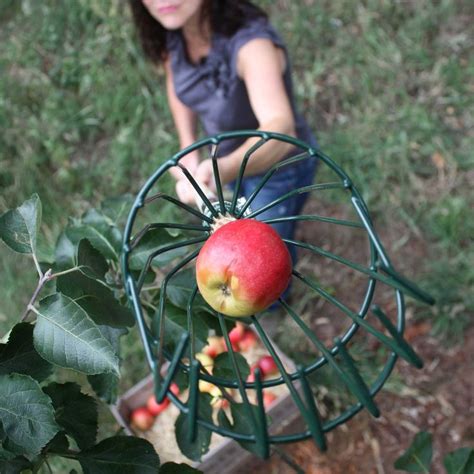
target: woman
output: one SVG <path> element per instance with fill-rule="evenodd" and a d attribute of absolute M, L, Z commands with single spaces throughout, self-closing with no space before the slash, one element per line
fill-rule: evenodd
<path fill-rule="evenodd" d="M 245 0 L 130 0 L 133 16 L 145 54 L 155 64 L 163 64 L 166 73 L 169 104 L 182 148 L 196 141 L 196 127 L 199 120 L 207 136 L 231 130 L 257 129 L 295 136 L 315 147 L 316 141 L 304 119 L 296 110 L 292 89 L 290 64 L 284 43 L 269 23 L 265 12 Z M 258 194 L 251 206 L 255 210 L 297 187 L 312 184 L 315 167 L 315 160 L 304 160 L 295 165 L 284 167 L 275 174 Z M 291 145 L 271 140 L 253 154 L 247 165 L 245 177 L 242 183 L 242 194 L 248 197 L 258 184 L 260 178 L 272 165 L 291 153 Z M 220 178 L 223 183 L 228 184 L 234 181 L 245 153 L 259 139 L 225 140 L 218 148 Z M 214 183 L 211 159 L 201 160 L 195 152 L 184 157 L 181 161 L 200 182 L 213 189 Z M 300 212 L 306 198 L 305 194 L 287 200 L 259 215 L 260 219 L 294 215 Z M 178 197 L 185 202 L 193 202 L 195 192 L 179 169 L 173 169 Z M 273 224 L 283 238 L 293 238 L 294 222 Z"/>

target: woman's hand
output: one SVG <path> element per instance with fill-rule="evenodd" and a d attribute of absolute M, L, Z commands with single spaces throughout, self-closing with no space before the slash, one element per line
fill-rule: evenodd
<path fill-rule="evenodd" d="M 196 201 L 196 197 L 198 196 L 196 191 L 186 178 L 184 178 L 177 181 L 175 187 L 177 195 L 180 201 L 186 204 L 194 204 Z"/>
<path fill-rule="evenodd" d="M 207 159 L 202 161 L 197 168 L 195 176 L 197 181 L 205 186 L 214 193 L 216 193 L 216 187 L 212 161 L 211 159 Z M 223 186 L 235 179 L 234 161 L 226 157 L 217 159 L 220 182 Z"/>
<path fill-rule="evenodd" d="M 199 165 L 199 152 L 195 151 L 188 154 L 182 158 L 179 162 L 184 167 L 194 176 Z M 179 167 L 173 167 L 170 170 L 171 175 L 178 181 L 186 178 L 184 174 Z"/>

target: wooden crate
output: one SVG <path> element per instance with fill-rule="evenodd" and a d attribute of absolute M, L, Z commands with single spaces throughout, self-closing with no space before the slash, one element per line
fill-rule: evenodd
<path fill-rule="evenodd" d="M 223 438 L 213 432 L 213 440 L 216 436 L 222 440 L 217 446 L 211 448 L 208 453 L 204 455 L 200 464 L 189 460 L 185 462 L 201 470 L 206 474 L 239 474 L 264 462 L 258 457 L 244 449 L 234 440 L 227 438 Z M 143 433 L 135 432 L 129 423 L 130 414 L 135 409 L 146 404 L 147 400 L 153 394 L 153 377 L 149 375 L 126 392 L 111 409 L 114 416 L 128 435 L 144 436 Z M 286 394 L 276 399 L 267 413 L 272 422 L 268 431 L 273 435 L 280 434 L 293 433 L 302 429 L 304 424 L 290 394 Z M 276 347 L 277 353 L 287 369 L 293 371 L 295 367 L 293 362 Z M 183 460 L 169 459 L 162 459 L 162 462 L 170 461 L 181 462 Z M 163 370 L 166 371 L 166 364 Z"/>

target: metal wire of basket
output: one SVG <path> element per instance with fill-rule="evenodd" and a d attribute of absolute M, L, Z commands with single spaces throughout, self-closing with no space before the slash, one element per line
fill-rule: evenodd
<path fill-rule="evenodd" d="M 159 403 L 167 396 L 187 416 L 189 439 L 193 441 L 200 426 L 243 443 L 253 443 L 256 451 L 263 458 L 268 458 L 271 444 L 294 442 L 312 437 L 321 450 L 327 449 L 325 434 L 348 420 L 365 407 L 375 418 L 381 414 L 373 398 L 386 382 L 399 356 L 419 369 L 423 362 L 403 337 L 405 318 L 404 294 L 429 304 L 435 303 L 431 296 L 396 272 L 374 228 L 365 202 L 347 174 L 325 154 L 297 139 L 281 134 L 258 131 L 238 131 L 224 133 L 198 141 L 164 162 L 148 180 L 138 194 L 130 212 L 124 235 L 122 263 L 126 291 L 137 321 L 147 360 L 155 380 L 155 394 Z M 370 265 L 362 265 L 310 243 L 284 239 L 286 243 L 348 267 L 367 278 L 367 288 L 358 312 L 352 310 L 313 279 L 293 268 L 292 278 L 304 285 L 309 291 L 331 304 L 350 321 L 350 327 L 328 347 L 308 326 L 293 307 L 281 297 L 278 303 L 321 355 L 308 364 L 299 366 L 291 373 L 286 370 L 257 315 L 242 319 L 248 324 L 252 324 L 280 371 L 280 376 L 264 381 L 259 368 L 255 369 L 255 382 L 248 382 L 242 377 L 230 339 L 225 316 L 215 312 L 228 350 L 234 376 L 232 380 L 210 375 L 195 357 L 193 306 L 198 294 L 197 284 L 192 290 L 187 305 L 187 330 L 182 335 L 173 352 L 165 351 L 166 291 L 171 279 L 197 257 L 200 249 L 210 234 L 213 221 L 222 214 L 228 214 L 236 218 L 256 218 L 266 210 L 302 193 L 315 193 L 337 189 L 345 193 L 359 219 L 349 221 L 326 216 L 310 215 L 287 216 L 263 221 L 269 223 L 289 221 L 302 221 L 323 222 L 331 225 L 357 228 L 367 233 L 370 256 Z M 315 158 L 319 160 L 319 166 L 327 166 L 337 179 L 331 182 L 318 183 L 293 190 L 261 208 L 255 210 L 250 207 L 259 192 L 278 170 L 302 161 Z M 202 379 L 223 389 L 237 389 L 253 427 L 252 432 L 239 432 L 201 417 L 198 409 L 202 396 L 198 387 Z M 263 389 L 282 384 L 286 385 L 307 426 L 305 430 L 293 434 L 270 435 L 263 400 Z M 327 364 L 358 401 L 332 419 L 323 421 L 307 378 Z M 254 152 L 272 139 L 294 146 L 298 153 L 275 164 L 264 174 L 255 190 L 245 201 L 241 199 L 240 190 L 246 167 Z M 374 382 L 367 386 L 347 345 L 360 329 L 374 337 L 390 351 L 387 361 Z M 161 281 L 158 308 L 153 321 L 154 333 L 147 324 L 141 299 L 145 281 L 155 258 L 183 248 L 195 248 L 175 262 Z M 245 153 L 231 199 L 226 200 L 219 175 L 218 156 L 219 145 L 228 140 L 244 140 L 254 137 L 259 140 Z M 129 263 L 139 244 L 149 232 L 159 228 L 181 230 L 198 235 L 154 250 L 150 249 L 141 271 L 137 273 L 131 270 Z M 188 154 L 198 150 L 209 150 L 213 166 L 217 196 L 212 202 L 187 169 L 179 161 Z M 171 168 L 179 166 L 202 200 L 203 208 L 198 210 L 159 190 L 160 181 Z M 193 219 L 198 218 L 200 223 L 152 221 L 147 223 L 140 229 L 134 230 L 141 211 L 164 201 L 186 213 Z M 374 296 L 380 283 L 393 288 L 396 307 L 396 323 L 378 306 L 373 304 Z M 168 391 L 178 369 L 189 376 L 189 396 L 186 403 Z M 162 378 L 160 372 L 164 357 L 170 362 L 166 376 Z M 248 390 L 256 390 L 257 405 L 250 404 Z M 385 330 L 380 330 L 367 320 L 370 313 Z M 342 364 L 335 359 L 340 356 Z"/>

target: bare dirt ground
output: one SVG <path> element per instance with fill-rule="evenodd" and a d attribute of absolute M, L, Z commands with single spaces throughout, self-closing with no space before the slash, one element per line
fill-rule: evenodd
<path fill-rule="evenodd" d="M 322 454 L 311 440 L 283 447 L 307 474 L 384 474 L 396 473 L 393 463 L 410 445 L 415 434 L 422 430 L 432 432 L 434 441 L 431 474 L 445 473 L 442 462 L 445 454 L 461 447 L 474 446 L 474 326 L 465 332 L 463 342 L 455 346 L 447 346 L 430 335 L 431 325 L 429 321 L 417 321 L 412 317 L 415 310 L 408 304 L 405 337 L 413 346 L 424 362 L 423 369 L 417 369 L 402 361 L 398 360 L 394 373 L 404 382 L 399 394 L 382 390 L 375 398 L 382 414 L 377 420 L 363 410 L 348 422 L 327 435 L 328 451 Z M 396 267 L 401 273 L 410 278 L 419 273 L 421 263 L 428 253 L 427 244 L 399 224 L 379 229 L 379 235 Z M 318 241 L 321 246 L 355 261 L 367 260 L 366 237 L 362 234 L 354 233 L 353 229 L 304 223 L 298 235 L 299 240 L 314 241 L 314 232 L 318 230 Z M 357 309 L 361 299 L 360 280 L 347 269 L 338 267 L 336 271 L 318 257 L 307 257 L 303 255 L 298 265 L 303 272 L 310 269 L 318 274 L 325 285 L 330 284 L 334 293 L 350 307 Z M 323 302 L 316 305 L 318 311 L 326 317 L 314 322 L 314 328 L 323 340 L 329 340 L 344 327 L 332 319 L 334 308 Z M 295 471 L 274 454 L 263 466 L 254 469 L 252 473 L 287 474 Z M 332 217 L 349 218 L 346 211 L 336 206 L 330 209 L 318 208 L 318 204 L 310 203 L 308 212 Z M 393 291 L 383 288 L 377 300 L 386 306 L 389 313 L 392 309 Z M 299 294 L 296 299 L 301 302 L 303 294 Z M 314 308 L 314 303 L 308 302 L 306 306 Z M 408 239 L 403 240 L 403 235 L 409 235 Z"/>

